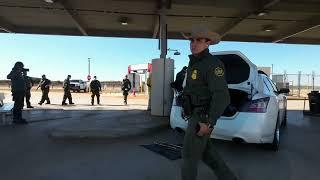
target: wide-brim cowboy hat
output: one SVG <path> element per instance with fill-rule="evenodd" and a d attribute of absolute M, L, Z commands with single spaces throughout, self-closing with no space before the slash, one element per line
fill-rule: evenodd
<path fill-rule="evenodd" d="M 205 38 L 211 40 L 210 46 L 211 45 L 218 44 L 221 40 L 221 36 L 217 33 L 209 30 L 207 27 L 202 26 L 198 26 L 193 28 L 190 36 L 188 36 L 183 33 L 182 34 L 183 37 L 187 39 L 196 38 Z"/>

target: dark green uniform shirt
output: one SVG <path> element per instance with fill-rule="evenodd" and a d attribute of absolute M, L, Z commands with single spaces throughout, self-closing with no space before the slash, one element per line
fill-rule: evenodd
<path fill-rule="evenodd" d="M 50 80 L 45 78 L 46 79 L 41 79 L 39 86 L 41 89 L 42 90 L 48 90 L 51 88 L 49 86 L 51 85 L 51 81 Z"/>
<path fill-rule="evenodd" d="M 203 52 L 196 56 L 192 55 L 189 56 L 190 59 L 189 64 L 187 71 L 186 87 L 184 89 L 184 93 L 191 96 L 191 101 L 192 105 L 197 106 L 207 106 L 207 113 L 208 117 L 207 121 L 214 125 L 215 125 L 217 120 L 221 115 L 229 104 L 230 100 L 227 83 L 225 79 L 225 71 L 224 64 L 216 57 L 210 54 L 208 49 L 203 51 Z"/>
<path fill-rule="evenodd" d="M 14 92 L 23 92 L 23 94 L 26 90 L 26 84 L 25 79 L 21 71 L 15 70 L 17 69 L 12 69 L 12 71 L 7 75 L 7 79 L 10 79 L 11 81 L 11 91 Z"/>
<path fill-rule="evenodd" d="M 97 80 L 93 80 L 90 84 L 90 88 L 92 92 L 102 91 L 101 90 L 101 83 Z"/>
<path fill-rule="evenodd" d="M 67 77 L 67 79 L 65 79 L 63 85 L 64 91 L 70 91 L 70 81 Z"/>
<path fill-rule="evenodd" d="M 131 87 L 131 83 L 129 79 L 123 79 L 122 86 L 122 90 L 126 92 L 130 91 Z"/>
<path fill-rule="evenodd" d="M 26 90 L 30 91 L 34 84 L 34 83 L 31 77 L 27 76 L 24 76 L 26 85 Z"/>

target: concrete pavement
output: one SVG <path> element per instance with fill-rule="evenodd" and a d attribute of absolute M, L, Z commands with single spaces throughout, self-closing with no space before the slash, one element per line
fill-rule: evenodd
<path fill-rule="evenodd" d="M 49 135 L 52 138 L 56 139 L 61 138 L 66 139 L 83 139 L 102 139 L 123 138 L 127 137 L 147 134 L 161 129 L 168 128 L 168 118 L 164 117 L 157 117 L 151 116 L 149 112 L 140 110 L 107 110 L 105 111 L 101 111 L 87 112 L 79 111 L 74 113 L 82 113 L 82 116 L 78 118 L 71 117 L 70 120 L 71 122 L 65 124 L 52 130 Z"/>
<path fill-rule="evenodd" d="M 171 161 L 140 146 L 158 141 L 180 143 L 182 138 L 168 129 L 142 136 L 126 138 L 119 140 L 111 141 L 102 139 L 86 141 L 82 139 L 74 141 L 59 141 L 48 139 L 47 135 L 54 129 L 61 127 L 73 118 L 62 120 L 56 120 L 31 123 L 27 126 L 18 126 L 0 127 L 0 180 L 68 180 L 72 179 L 81 180 L 99 180 L 103 179 L 118 180 L 165 180 L 179 180 L 181 160 Z M 213 140 L 217 150 L 233 171 L 240 176 L 240 180 L 318 180 L 319 176 L 320 146 L 317 142 L 320 137 L 320 117 L 304 117 L 301 110 L 289 110 L 288 115 L 288 127 L 281 132 L 281 143 L 279 152 L 273 152 L 259 145 L 251 144 L 238 144 L 226 141 Z M 213 173 L 204 163 L 200 162 L 199 167 L 199 180 L 204 179 L 217 180 Z"/>
<path fill-rule="evenodd" d="M 23 116 L 25 118 L 31 123 L 43 123 L 49 121 L 59 121 L 63 123 L 49 130 L 48 136 L 55 139 L 102 139 L 121 138 L 146 134 L 152 132 L 168 127 L 169 121 L 167 117 L 159 117 L 151 116 L 150 112 L 146 111 L 147 107 L 147 100 L 144 96 L 129 97 L 129 104 L 125 106 L 122 103 L 122 96 L 111 96 L 108 94 L 102 94 L 101 99 L 101 105 L 96 105 L 92 106 L 90 103 L 90 93 L 72 93 L 75 105 L 61 106 L 60 98 L 63 96 L 62 92 L 50 92 L 51 104 L 49 105 L 45 104 L 41 105 L 37 104 L 41 95 L 39 91 L 33 93 L 31 101 L 32 105 L 36 108 L 30 109 L 24 109 Z M 10 102 L 10 94 L 9 92 L 5 94 L 7 103 Z"/>
<path fill-rule="evenodd" d="M 34 101 L 35 109 L 25 110 L 24 115 L 31 123 L 25 126 L 0 126 L 0 180 L 37 180 L 74 179 L 81 180 L 90 179 L 94 180 L 105 179 L 158 180 L 168 179 L 173 180 L 179 179 L 181 160 L 170 161 L 159 155 L 143 148 L 139 145 L 162 141 L 176 143 L 181 143 L 182 137 L 173 133 L 171 129 L 163 129 L 167 125 L 168 119 L 150 116 L 146 110 L 146 101 L 139 99 L 131 99 L 128 106 L 123 106 L 121 97 L 105 97 L 101 106 L 92 106 L 86 103 L 89 94 L 76 94 L 75 97 L 80 97 L 73 106 L 60 106 L 59 99 L 52 98 L 52 104 L 39 106 Z M 235 173 L 240 176 L 240 180 L 305 180 L 319 180 L 318 166 L 320 159 L 319 153 L 320 147 L 317 141 L 320 136 L 320 117 L 304 116 L 301 110 L 304 105 L 302 101 L 289 101 L 288 126 L 281 131 L 281 143 L 279 152 L 273 152 L 255 144 L 237 144 L 229 142 L 214 140 L 215 146 L 224 159 Z M 208 179 L 217 180 L 213 172 L 201 162 L 199 168 L 199 179 Z M 66 139 L 77 139 L 74 141 L 62 141 Z M 156 133 L 156 129 L 162 129 Z M 53 138 L 48 139 L 48 135 Z"/>

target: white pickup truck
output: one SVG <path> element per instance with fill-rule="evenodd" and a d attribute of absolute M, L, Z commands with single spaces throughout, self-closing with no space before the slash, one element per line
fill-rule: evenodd
<path fill-rule="evenodd" d="M 70 80 L 70 91 L 71 89 L 74 93 L 75 91 L 80 92 L 82 90 L 85 92 L 87 92 L 88 88 L 87 82 L 86 82 L 82 80 Z"/>

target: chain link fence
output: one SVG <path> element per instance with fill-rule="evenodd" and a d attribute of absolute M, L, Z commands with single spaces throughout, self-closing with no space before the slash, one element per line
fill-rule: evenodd
<path fill-rule="evenodd" d="M 274 74 L 271 76 L 273 80 L 279 89 L 282 88 L 289 88 L 290 92 L 289 94 L 290 96 L 301 97 L 308 97 L 308 93 L 312 91 L 320 91 L 320 75 L 319 75 L 315 73 L 306 74 L 299 72 L 296 74 L 289 74 L 285 73 L 281 74 Z"/>

